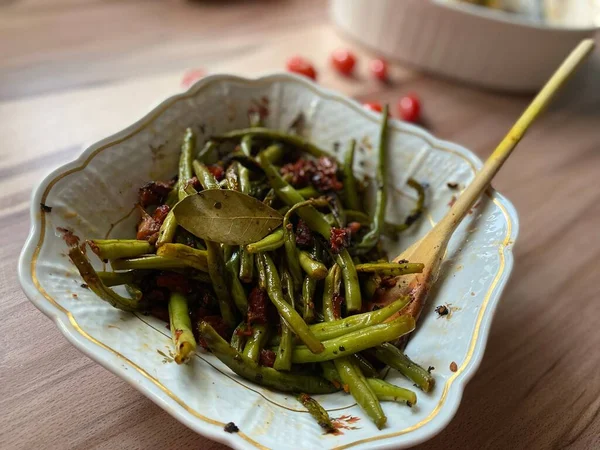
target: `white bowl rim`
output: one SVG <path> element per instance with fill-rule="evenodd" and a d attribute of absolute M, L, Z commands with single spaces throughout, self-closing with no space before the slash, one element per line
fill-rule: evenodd
<path fill-rule="evenodd" d="M 545 31 L 567 32 L 571 33 L 575 32 L 580 33 L 591 33 L 600 30 L 600 26 L 593 26 L 593 25 L 577 27 L 578 26 L 569 26 L 543 21 L 537 21 L 522 15 L 494 9 L 483 6 L 466 3 L 462 3 L 445 0 L 432 0 L 435 5 L 467 14 L 483 19 L 518 26 Z"/>
<path fill-rule="evenodd" d="M 32 192 L 30 211 L 30 231 L 19 258 L 18 267 L 18 277 L 23 290 L 31 302 L 54 322 L 69 342 L 89 357 L 130 384 L 178 420 L 193 430 L 211 439 L 239 449 L 266 448 L 243 433 L 230 434 L 222 432 L 222 424 L 192 411 L 178 398 L 174 397 L 141 368 L 125 358 L 125 362 L 136 370 L 127 370 L 126 364 L 110 364 L 109 359 L 116 352 L 89 335 L 80 328 L 72 315 L 49 296 L 37 281 L 35 266 L 37 255 L 43 242 L 44 221 L 40 209 L 40 205 L 56 180 L 72 171 L 82 170 L 100 149 L 123 140 L 155 117 L 158 110 L 165 110 L 176 102 L 197 94 L 204 85 L 217 81 L 229 81 L 245 83 L 255 83 L 291 81 L 301 83 L 317 92 L 320 96 L 337 100 L 373 119 L 378 118 L 378 113 L 368 111 L 358 102 L 340 93 L 320 86 L 302 76 L 286 73 L 272 73 L 260 77 L 250 78 L 227 74 L 214 74 L 197 81 L 187 91 L 168 97 L 140 119 L 124 129 L 87 147 L 75 160 L 62 165 L 49 173 Z M 337 449 L 359 446 L 363 448 L 399 448 L 394 438 L 415 431 L 413 440 L 402 445 L 415 445 L 431 438 L 445 428 L 457 411 L 466 383 L 473 377 L 482 360 L 494 313 L 513 266 L 512 247 L 518 235 L 519 223 L 517 213 L 511 201 L 490 187 L 488 194 L 492 200 L 502 211 L 509 227 L 500 253 L 504 266 L 495 278 L 482 307 L 472 338 L 468 357 L 455 374 L 447 380 L 441 400 L 432 414 L 418 424 L 403 430 L 359 440 Z M 418 135 L 436 147 L 442 147 L 463 156 L 478 170 L 483 163 L 475 154 L 463 147 L 448 141 L 438 139 L 420 127 L 393 119 L 390 126 Z M 155 383 L 148 386 L 147 380 Z"/>

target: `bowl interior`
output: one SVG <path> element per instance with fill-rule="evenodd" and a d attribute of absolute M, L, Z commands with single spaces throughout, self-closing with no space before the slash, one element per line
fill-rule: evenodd
<path fill-rule="evenodd" d="M 268 106 L 267 127 L 286 130 L 301 112 L 306 118 L 305 136 L 341 159 L 351 137 L 360 143 L 354 170 L 362 177 L 374 174 L 379 125 L 379 115 L 366 111 L 357 103 L 293 76 L 277 75 L 250 81 L 232 76 L 208 77 L 184 94 L 169 99 L 132 127 L 89 148 L 77 161 L 55 172 L 41 186 L 35 199 L 53 208 L 51 213 L 37 213 L 34 219 L 40 232 L 31 263 L 33 286 L 41 295 L 31 296 L 40 308 L 57 318 L 63 330 L 82 348 L 106 366 L 128 379 L 165 409 L 196 430 L 237 447 L 261 446 L 283 448 L 353 446 L 380 440 L 398 446 L 421 440 L 442 428 L 456 409 L 461 392 L 460 385 L 471 374 L 482 351 L 487 324 L 486 311 L 491 314 L 500 287 L 510 271 L 504 255 L 514 232 L 510 206 L 493 190 L 479 202 L 451 240 L 439 283 L 435 287 L 427 310 L 406 351 L 419 364 L 435 367 L 437 386 L 432 394 L 418 393 L 418 405 L 412 408 L 385 402 L 388 426 L 379 432 L 348 395 L 340 393 L 317 398 L 344 427 L 338 436 L 324 435 L 293 396 L 274 392 L 237 377 L 211 355 L 201 350 L 187 367 L 172 363 L 169 331 L 166 324 L 154 318 L 117 311 L 80 285 L 82 280 L 65 254 L 66 248 L 56 227 L 70 228 L 81 238 L 134 237 L 137 214 L 133 209 L 139 187 L 150 180 L 171 178 L 175 173 L 184 129 L 191 126 L 199 136 L 198 148 L 212 134 L 248 126 L 247 111 L 255 104 Z M 394 121 L 391 125 L 387 167 L 390 183 L 387 220 L 402 222 L 417 199 L 405 182 L 410 176 L 428 185 L 425 217 L 396 242 L 385 242 L 391 257 L 424 234 L 446 211 L 459 190 L 448 188 L 448 182 L 466 186 L 480 163 L 470 152 L 452 144 L 439 141 L 417 128 Z M 234 421 L 243 433 L 233 436 L 222 433 L 222 424 Z M 452 313 L 439 319 L 432 309 L 439 304 L 449 304 Z M 410 382 L 390 370 L 388 380 L 411 389 Z M 449 369 L 453 361 L 459 367 L 455 373 Z"/>

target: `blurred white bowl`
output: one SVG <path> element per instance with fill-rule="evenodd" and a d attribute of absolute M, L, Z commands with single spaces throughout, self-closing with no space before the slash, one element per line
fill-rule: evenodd
<path fill-rule="evenodd" d="M 524 16 L 458 2 L 437 0 L 331 0 L 331 17 L 336 26 L 345 34 L 387 58 L 412 64 L 423 70 L 487 88 L 509 91 L 529 92 L 538 90 L 569 52 L 581 39 L 592 36 L 599 29 L 590 18 L 589 27 L 575 27 L 557 23 L 531 19 Z"/>

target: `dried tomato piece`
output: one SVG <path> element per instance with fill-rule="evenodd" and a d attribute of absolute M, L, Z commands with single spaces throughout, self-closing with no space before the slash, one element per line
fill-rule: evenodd
<path fill-rule="evenodd" d="M 248 298 L 248 306 L 247 321 L 249 325 L 256 324 L 266 324 L 268 320 L 267 315 L 267 306 L 269 302 L 268 299 L 267 292 L 260 288 L 256 287 L 252 289 Z"/>
<path fill-rule="evenodd" d="M 330 243 L 331 249 L 334 254 L 338 254 L 342 250 L 350 245 L 351 233 L 350 228 L 343 228 L 331 227 Z"/>
<path fill-rule="evenodd" d="M 316 165 L 316 170 L 311 180 L 316 189 L 322 192 L 334 191 L 338 191 L 343 188 L 343 184 L 337 179 L 337 163 L 332 158 L 323 156 L 318 159 Z"/>
<path fill-rule="evenodd" d="M 214 176 L 217 181 L 221 181 L 224 177 L 225 173 L 224 169 L 221 166 L 217 165 L 211 165 L 207 167 L 207 168 L 212 175 Z"/>
<path fill-rule="evenodd" d="M 276 356 L 274 351 L 267 349 L 262 349 L 260 353 L 259 360 L 259 364 L 263 366 L 269 367 L 273 367 L 275 360 Z"/>
<path fill-rule="evenodd" d="M 302 158 L 299 158 L 296 162 L 285 164 L 280 170 L 281 174 L 285 176 L 288 175 L 291 177 L 290 183 L 296 187 L 305 187 L 311 180 L 316 171 L 316 165 L 314 161 Z"/>
<path fill-rule="evenodd" d="M 178 292 L 183 294 L 187 294 L 191 292 L 191 285 L 187 277 L 181 274 L 173 272 L 168 272 L 160 274 L 156 278 L 156 285 L 159 287 L 163 287 L 168 289 L 172 291 Z"/>
<path fill-rule="evenodd" d="M 341 308 L 344 301 L 344 297 L 340 294 L 338 293 L 334 293 L 332 301 L 333 307 L 333 314 L 335 319 L 341 319 Z"/>
<path fill-rule="evenodd" d="M 159 205 L 163 203 L 166 197 L 172 189 L 175 182 L 171 180 L 169 181 L 153 181 L 146 184 L 139 189 L 138 193 L 139 199 L 139 203 L 142 207 L 146 207 L 150 205 Z"/>

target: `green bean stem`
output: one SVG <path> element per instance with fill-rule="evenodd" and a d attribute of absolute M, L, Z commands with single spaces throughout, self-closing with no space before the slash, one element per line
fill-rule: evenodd
<path fill-rule="evenodd" d="M 311 375 L 295 374 L 291 372 L 281 372 L 272 368 L 260 366 L 252 360 L 239 353 L 232 347 L 206 322 L 202 322 L 199 327 L 200 333 L 210 349 L 216 357 L 238 375 L 255 383 L 284 392 L 305 392 L 311 394 L 325 394 L 334 392 L 338 389 L 326 380 L 320 377 Z"/>
<path fill-rule="evenodd" d="M 330 417 L 326 410 L 314 399 L 307 394 L 302 394 L 298 395 L 297 399 L 305 406 L 311 415 L 317 422 L 320 427 L 325 430 L 326 433 L 334 433 L 336 429 L 332 422 Z"/>
<path fill-rule="evenodd" d="M 410 407 L 414 406 L 417 402 L 417 397 L 415 392 L 392 384 L 380 379 L 372 378 L 367 378 L 367 382 L 379 400 L 386 401 L 391 401 L 405 404 Z"/>
<path fill-rule="evenodd" d="M 173 291 L 170 296 L 168 308 L 169 312 L 170 328 L 175 349 L 175 355 L 174 359 L 177 364 L 181 364 L 187 361 L 196 350 L 196 342 L 193 334 L 190 316 L 189 315 L 187 299 L 181 294 Z"/>
<path fill-rule="evenodd" d="M 298 252 L 298 257 L 299 263 L 301 267 L 308 276 L 316 280 L 320 280 L 324 279 L 327 275 L 327 268 L 324 264 L 317 260 L 312 258 L 308 252 L 301 250 L 303 251 Z"/>
<path fill-rule="evenodd" d="M 363 238 L 359 244 L 354 248 L 359 252 L 366 253 L 372 249 L 376 245 L 380 238 L 384 223 L 387 200 L 386 148 L 387 148 L 388 112 L 388 105 L 385 105 L 382 115 L 382 122 L 380 130 L 380 135 L 378 151 L 378 158 L 376 176 L 377 190 L 376 203 L 372 226 L 370 230 Z"/>
<path fill-rule="evenodd" d="M 324 349 L 321 353 L 313 354 L 307 346 L 296 346 L 293 351 L 292 358 L 292 363 L 301 363 L 320 362 L 333 359 L 352 354 L 377 346 L 385 342 L 392 341 L 414 330 L 415 326 L 415 322 L 411 315 L 401 316 L 390 322 L 375 325 L 362 329 L 328 340 L 322 342 Z"/>
<path fill-rule="evenodd" d="M 265 253 L 260 253 L 260 260 L 263 265 L 266 277 L 267 292 L 271 300 L 286 323 L 294 332 L 306 346 L 309 352 L 314 353 L 318 353 L 323 351 L 323 344 L 317 339 L 314 336 L 307 325 L 293 307 L 286 302 L 283 296 L 280 279 L 275 266 L 270 256 Z"/>
<path fill-rule="evenodd" d="M 254 324 L 252 327 L 252 335 L 248 337 L 243 351 L 244 356 L 245 356 L 258 363 L 261 351 L 264 347 L 268 336 L 268 329 L 266 325 L 260 324 Z"/>
<path fill-rule="evenodd" d="M 435 384 L 435 380 L 431 374 L 425 369 L 414 362 L 398 348 L 388 342 L 377 347 L 374 351 L 375 356 L 381 361 L 391 367 L 397 370 L 416 384 L 425 392 L 430 392 L 433 388 Z"/>
<path fill-rule="evenodd" d="M 102 260 L 125 258 L 130 258 L 146 254 L 152 253 L 154 249 L 153 245 L 144 240 L 112 239 L 106 240 L 96 239 L 86 241 L 89 246 L 96 255 Z"/>
<path fill-rule="evenodd" d="M 284 230 L 280 227 L 262 239 L 256 242 L 247 245 L 245 249 L 249 253 L 254 254 L 254 253 L 270 251 L 275 250 L 283 246 L 284 242 Z"/>

